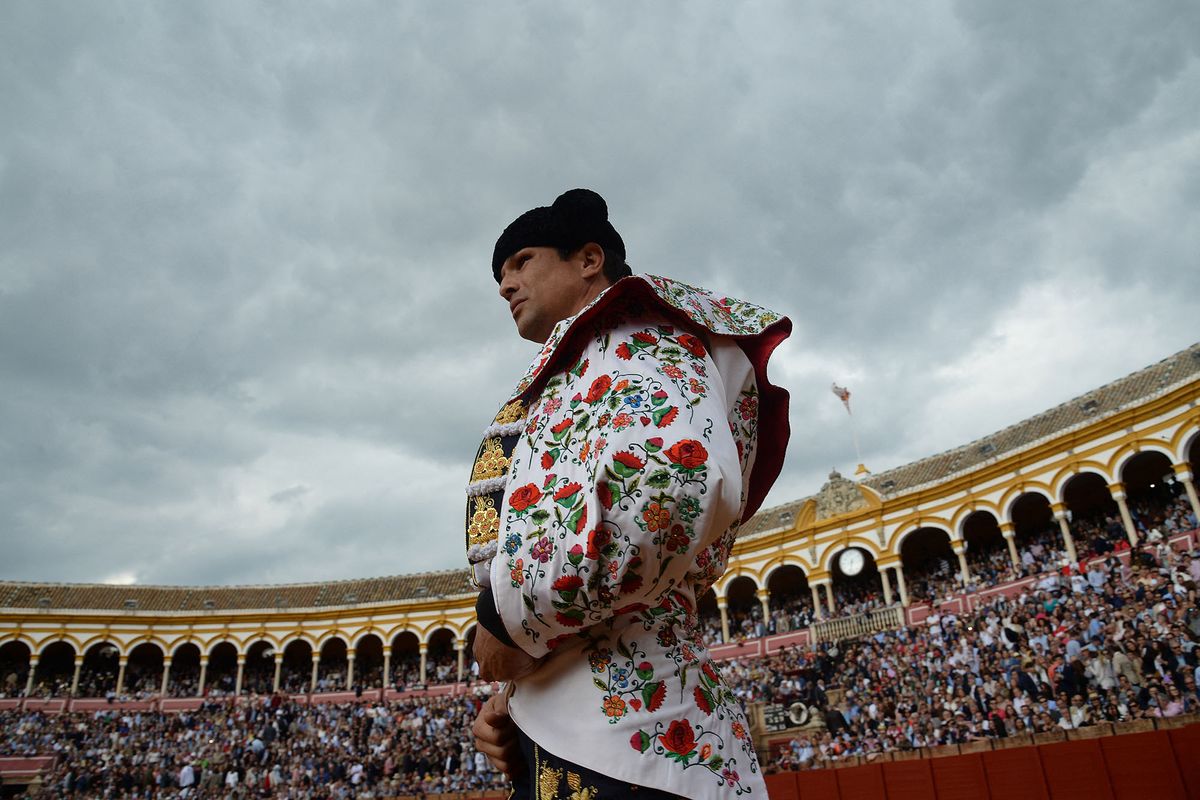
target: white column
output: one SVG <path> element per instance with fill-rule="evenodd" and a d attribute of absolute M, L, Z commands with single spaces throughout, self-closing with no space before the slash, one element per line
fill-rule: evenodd
<path fill-rule="evenodd" d="M 164 658 L 162 679 L 160 692 L 160 696 L 164 698 L 167 697 L 168 691 L 169 675 L 172 658 L 168 656 Z"/>
<path fill-rule="evenodd" d="M 1078 561 L 1075 546 L 1068 522 L 1067 517 L 1067 509 L 1065 504 L 1057 503 L 1052 505 L 1052 510 L 1055 518 L 1058 523 L 1068 558 L 1073 565 Z"/>
<path fill-rule="evenodd" d="M 346 690 L 353 690 L 356 655 L 356 651 L 353 649 L 348 649 L 347 654 L 347 665 Z"/>
<path fill-rule="evenodd" d="M 1002 536 L 1005 540 L 1012 565 L 1018 569 L 1021 565 L 1020 558 L 1015 543 L 1015 529 L 1013 523 L 1009 522 L 1004 522 L 999 524 Z"/>
<path fill-rule="evenodd" d="M 273 693 L 277 693 L 280 691 L 281 679 L 281 671 L 283 660 L 283 655 L 282 651 L 277 651 L 274 656 L 274 664 Z"/>
<path fill-rule="evenodd" d="M 721 621 L 722 642 L 727 644 L 730 640 L 729 633 L 729 624 L 727 608 L 727 599 L 722 596 L 717 596 L 717 603 Z"/>
<path fill-rule="evenodd" d="M 386 690 L 391 684 L 391 646 L 389 645 L 383 648 L 384 656 L 383 669 L 382 690 Z"/>
<path fill-rule="evenodd" d="M 71 688 L 71 696 L 73 697 L 77 694 L 83 660 L 83 656 L 77 656 L 75 660 L 74 671 Z"/>
<path fill-rule="evenodd" d="M 1137 533 L 1126 500 L 1123 483 L 1118 482 L 1108 486 L 1112 496 L 1118 506 L 1123 524 L 1129 541 L 1132 547 L 1137 545 Z"/>
<path fill-rule="evenodd" d="M 958 559 L 960 567 L 960 575 L 964 586 L 969 585 L 971 578 L 968 563 L 966 557 L 966 547 L 965 543 L 954 544 L 952 548 Z"/>
<path fill-rule="evenodd" d="M 319 671 L 320 656 L 318 652 L 314 652 L 312 658 L 312 662 L 310 686 L 310 694 L 317 692 L 318 671 Z"/>
<path fill-rule="evenodd" d="M 814 619 L 824 616 L 824 611 L 820 593 L 819 586 L 816 582 L 809 582 L 810 590 L 812 597 L 814 612 Z"/>
<path fill-rule="evenodd" d="M 900 597 L 902 607 L 908 607 L 909 599 L 902 564 L 897 564 L 894 568 L 896 572 L 897 582 L 897 587 Z"/>
<path fill-rule="evenodd" d="M 24 694 L 28 698 L 32 693 L 36 669 L 39 662 L 39 658 L 38 654 L 31 654 L 29 665 L 29 669 Z"/>
<path fill-rule="evenodd" d="M 761 605 L 764 627 L 769 626 L 770 620 L 769 591 L 767 588 L 757 589 L 756 595 Z"/>
<path fill-rule="evenodd" d="M 422 684 L 427 684 L 427 656 L 428 644 L 424 642 L 419 643 L 420 667 L 420 680 Z"/>
<path fill-rule="evenodd" d="M 1200 497 L 1198 497 L 1197 492 L 1192 474 L 1190 470 L 1190 464 L 1186 463 L 1173 465 L 1176 473 L 1176 478 L 1183 483 L 1191 505 L 1193 513 L 1199 521 L 1200 519 Z"/>
<path fill-rule="evenodd" d="M 836 605 L 832 585 L 832 579 L 828 579 L 823 583 L 829 610 L 831 616 L 836 613 Z"/>
<path fill-rule="evenodd" d="M 887 566 L 879 569 L 879 570 L 885 602 L 887 605 L 891 605 L 893 601 L 893 594 Z"/>
<path fill-rule="evenodd" d="M 200 672 L 197 692 L 197 696 L 204 696 L 206 681 L 206 677 L 208 662 L 208 656 L 202 656 L 200 660 Z"/>
<path fill-rule="evenodd" d="M 246 655 L 239 653 L 237 656 L 237 665 L 235 685 L 235 696 L 241 696 L 242 688 L 244 674 L 244 670 Z"/>
<path fill-rule="evenodd" d="M 465 669 L 465 651 L 467 643 L 466 639 L 456 637 L 454 645 L 457 657 L 457 682 L 463 681 Z"/>
<path fill-rule="evenodd" d="M 123 689 L 123 684 L 127 663 L 127 656 L 119 656 L 119 662 L 115 692 L 117 696 L 121 696 Z"/>

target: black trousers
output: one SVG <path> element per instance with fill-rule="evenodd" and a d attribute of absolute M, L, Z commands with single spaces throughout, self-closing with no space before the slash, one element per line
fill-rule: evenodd
<path fill-rule="evenodd" d="M 542 748 L 519 730 L 521 747 L 528 769 L 523 779 L 514 781 L 509 800 L 638 800 L 684 800 L 681 796 L 615 779 L 577 765 L 553 755 Z"/>

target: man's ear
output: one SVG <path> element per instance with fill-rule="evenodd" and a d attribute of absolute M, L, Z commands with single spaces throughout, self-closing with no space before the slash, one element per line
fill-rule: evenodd
<path fill-rule="evenodd" d="M 576 255 L 580 261 L 581 273 L 584 278 L 590 280 L 602 275 L 605 261 L 603 248 L 595 242 L 589 242 L 581 247 Z"/>

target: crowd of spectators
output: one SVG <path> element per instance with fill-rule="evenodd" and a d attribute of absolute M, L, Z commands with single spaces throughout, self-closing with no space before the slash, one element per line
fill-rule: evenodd
<path fill-rule="evenodd" d="M 933 613 L 923 624 L 882 632 L 854 641 L 786 651 L 764 659 L 728 662 L 724 671 L 735 693 L 746 702 L 803 703 L 820 711 L 826 727 L 795 739 L 774 765 L 783 769 L 821 767 L 843 758 L 1007 736 L 1200 711 L 1200 649 L 1200 551 L 1176 553 L 1161 545 L 1146 545 L 1135 552 L 1129 565 L 1112 556 L 1093 561 L 1085 570 L 1047 571 L 1030 588 L 1011 598 L 999 597 L 968 614 Z"/>
<path fill-rule="evenodd" d="M 469 728 L 485 697 L 473 694 L 387 703 L 299 704 L 277 694 L 239 705 L 212 699 L 195 711 L 168 713 L 109 710 L 93 713 L 0 712 L 0 754 L 23 756 L 57 754 L 56 766 L 44 778 L 43 797 L 186 797 L 362 798 L 500 788 L 504 779 L 474 747 Z"/>

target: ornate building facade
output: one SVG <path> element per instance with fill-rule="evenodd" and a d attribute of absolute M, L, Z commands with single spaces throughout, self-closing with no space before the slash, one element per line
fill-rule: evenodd
<path fill-rule="evenodd" d="M 728 642 L 730 609 L 750 607 L 765 621 L 776 600 L 801 597 L 822 617 L 836 612 L 840 585 L 876 586 L 893 612 L 892 624 L 901 624 L 911 603 L 908 573 L 917 562 L 939 554 L 970 584 L 979 554 L 1005 551 L 1015 565 L 1022 540 L 1051 531 L 1071 561 L 1088 545 L 1074 533 L 1080 520 L 1106 520 L 1133 542 L 1143 534 L 1138 505 L 1164 492 L 1186 499 L 1193 515 L 1200 517 L 1195 477 L 1200 458 L 1200 347 L 1199 343 L 1152 366 L 984 438 L 859 481 L 833 474 L 817 494 L 760 512 L 744 526 L 728 570 L 708 600 L 720 617 Z M 452 683 L 467 676 L 474 600 L 466 569 L 446 572 L 312 584 L 232 587 L 159 587 L 0 582 L 0 704 L 17 703 L 19 696 L 44 697 L 47 708 L 73 697 L 133 694 L 182 698 L 214 691 L 391 691 L 398 684 Z M 815 626 L 805 638 L 823 635 Z"/>

